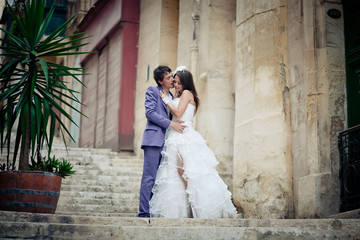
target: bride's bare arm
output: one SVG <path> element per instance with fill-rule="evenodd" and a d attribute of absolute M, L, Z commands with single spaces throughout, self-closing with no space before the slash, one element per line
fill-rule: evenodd
<path fill-rule="evenodd" d="M 179 118 L 182 116 L 186 109 L 188 104 L 189 103 L 194 99 L 193 95 L 190 91 L 186 90 L 184 90 L 181 96 L 179 104 L 177 109 L 174 105 L 173 105 L 169 103 L 167 104 L 170 110 L 175 117 Z"/>

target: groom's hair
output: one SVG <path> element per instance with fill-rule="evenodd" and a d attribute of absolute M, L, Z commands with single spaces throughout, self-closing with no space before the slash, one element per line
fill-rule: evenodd
<path fill-rule="evenodd" d="M 163 81 L 164 75 L 165 74 L 170 72 L 171 74 L 172 70 L 167 66 L 162 65 L 158 66 L 158 67 L 154 69 L 154 79 L 156 82 L 158 86 L 162 86 L 158 83 L 162 81 Z"/>

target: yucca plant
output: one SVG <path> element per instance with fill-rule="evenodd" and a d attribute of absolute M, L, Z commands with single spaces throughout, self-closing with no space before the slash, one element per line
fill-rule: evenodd
<path fill-rule="evenodd" d="M 42 171 L 52 172 L 58 174 L 63 178 L 72 174 L 76 172 L 73 170 L 73 166 L 68 161 L 64 159 L 60 161 L 54 156 L 52 157 L 48 157 L 47 161 L 45 156 L 42 160 L 43 161 L 36 161 L 35 159 L 31 158 L 31 163 L 29 166 L 29 170 Z"/>
<path fill-rule="evenodd" d="M 54 4 L 45 17 L 44 11 L 45 7 L 45 0 L 29 0 L 21 10 L 18 6 L 11 6 L 7 3 L 7 8 L 10 12 L 16 27 L 15 31 L 0 30 L 6 34 L 6 38 L 1 39 L 1 55 L 5 60 L 0 67 L 0 133 L 1 151 L 7 148 L 7 170 L 14 170 L 16 158 L 19 151 L 19 170 L 28 170 L 30 157 L 39 161 L 45 160 L 40 153 L 44 146 L 47 146 L 49 160 L 55 131 L 55 120 L 59 122 L 63 140 L 65 131 L 72 138 L 70 133 L 62 121 L 60 115 L 64 116 L 75 124 L 70 115 L 60 105 L 65 105 L 77 111 L 67 100 L 82 103 L 74 95 L 74 91 L 66 86 L 63 80 L 66 76 L 82 83 L 77 77 L 83 73 L 83 68 L 74 68 L 47 61 L 47 57 L 61 56 L 85 53 L 75 51 L 85 45 L 80 43 L 85 37 L 79 37 L 84 33 L 79 33 L 69 36 L 63 36 L 67 29 L 68 24 L 72 22 L 73 16 L 48 36 L 44 35 L 54 11 Z M 18 120 L 12 165 L 9 158 L 10 154 L 11 131 Z"/>

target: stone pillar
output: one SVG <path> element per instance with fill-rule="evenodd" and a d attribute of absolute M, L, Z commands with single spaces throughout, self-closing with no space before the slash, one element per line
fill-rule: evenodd
<path fill-rule="evenodd" d="M 242 209 L 246 218 L 287 218 L 292 217 L 292 172 L 291 145 L 289 132 L 290 128 L 290 115 L 287 60 L 287 43 L 286 0 L 259 0 L 255 1 L 237 0 L 236 33 L 236 75 L 234 145 L 234 166 L 233 191 L 235 204 Z"/>
<path fill-rule="evenodd" d="M 344 128 L 345 121 L 344 104 L 345 69 L 343 29 L 343 19 L 331 19 L 326 13 L 331 8 L 342 10 L 340 1 L 288 0 L 289 46 L 289 66 L 290 76 L 291 122 L 294 192 L 295 218 L 308 218 L 325 217 L 338 212 L 339 206 L 339 181 L 338 177 L 339 165 L 339 156 L 337 146 L 337 133 Z"/>
<path fill-rule="evenodd" d="M 193 75 L 195 83 L 196 84 L 197 75 L 198 57 L 199 48 L 198 45 L 199 22 L 200 18 L 199 7 L 199 0 L 195 0 L 194 2 L 193 0 L 193 10 L 192 14 L 193 24 L 193 30 L 192 43 L 190 49 L 191 54 L 190 63 L 190 70 Z"/>
<path fill-rule="evenodd" d="M 157 86 L 153 78 L 153 70 L 160 65 L 168 65 L 172 70 L 176 68 L 178 37 L 179 15 L 179 0 L 141 0 L 140 9 L 139 39 L 136 83 L 135 112 L 134 131 L 135 129 L 134 146 L 135 153 L 142 156 L 143 152 L 140 148 L 144 129 L 146 125 L 146 121 L 144 103 L 146 89 L 150 86 Z"/>
<path fill-rule="evenodd" d="M 232 178 L 233 168 L 232 164 L 233 152 L 234 101 L 232 93 L 233 79 L 233 52 L 233 38 L 236 4 L 235 0 L 202 0 L 193 2 L 198 2 L 199 21 L 196 26 L 198 27 L 196 39 L 198 46 L 198 62 L 196 72 L 196 85 L 200 99 L 200 107 L 196 115 L 196 128 L 200 132 L 207 142 L 209 146 L 214 152 L 219 162 L 218 170 L 230 189 L 232 189 Z"/>

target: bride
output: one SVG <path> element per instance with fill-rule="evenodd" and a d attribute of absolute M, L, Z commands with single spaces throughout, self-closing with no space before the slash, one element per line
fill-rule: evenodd
<path fill-rule="evenodd" d="M 164 148 L 162 154 L 162 159 L 156 177 L 155 184 L 152 191 L 153 195 L 150 201 L 150 217 L 180 218 L 186 218 L 190 217 L 199 218 L 219 218 L 234 217 L 237 212 L 231 200 L 231 195 L 216 169 L 218 162 L 213 152 L 208 147 L 204 139 L 192 126 L 192 120 L 199 106 L 199 99 L 194 84 L 192 74 L 183 67 L 178 67 L 174 73 L 174 85 L 178 96 L 173 101 L 163 93 L 161 95 L 164 102 L 169 108 L 173 116 L 173 121 L 182 121 L 186 127 L 182 134 L 169 128 L 166 133 Z"/>

